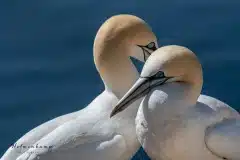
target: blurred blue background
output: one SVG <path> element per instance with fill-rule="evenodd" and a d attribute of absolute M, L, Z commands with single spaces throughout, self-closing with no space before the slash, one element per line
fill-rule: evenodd
<path fill-rule="evenodd" d="M 40 124 L 57 116 L 78 110 L 84 107 L 97 95 L 103 90 L 103 85 L 94 65 L 92 52 L 93 40 L 98 29 L 105 20 L 115 14 L 126 13 L 137 15 L 142 18 L 150 25 L 157 36 L 160 45 L 176 44 L 187 46 L 197 54 L 204 68 L 204 84 L 203 93 L 219 98 L 237 109 L 240 108 L 239 98 L 240 80 L 239 72 L 240 66 L 240 0 L 234 0 L 176 0 L 160 1 L 156 0 L 148 1 L 129 1 L 125 0 L 115 1 L 104 0 L 100 1 L 94 0 L 43 0 L 39 1 L 27 0 L 0 0 L 0 130 L 0 157 L 8 147 L 29 130 Z M 140 159 L 137 155 L 135 159 Z"/>

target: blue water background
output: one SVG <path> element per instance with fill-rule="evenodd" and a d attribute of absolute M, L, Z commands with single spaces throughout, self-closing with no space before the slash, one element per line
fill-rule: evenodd
<path fill-rule="evenodd" d="M 103 90 L 103 85 L 95 68 L 93 61 L 92 47 L 95 35 L 99 27 L 106 19 L 115 14 L 126 13 L 137 15 L 149 23 L 158 38 L 160 45 L 176 44 L 187 46 L 197 54 L 203 66 L 204 72 L 204 84 L 203 93 L 219 98 L 237 109 L 240 108 L 240 87 L 238 83 L 240 79 L 240 0 L 170 0 L 166 1 L 160 0 L 145 1 L 141 0 L 134 0 L 130 1 L 124 0 L 117 1 L 109 0 L 43 0 L 39 1 L 27 0 L 0 0 L 0 138 L 0 157 L 8 147 L 29 130 L 38 125 L 57 116 L 78 110 L 84 107 L 97 95 Z"/>

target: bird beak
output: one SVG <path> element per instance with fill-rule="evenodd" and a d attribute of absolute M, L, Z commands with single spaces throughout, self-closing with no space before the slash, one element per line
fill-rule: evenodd
<path fill-rule="evenodd" d="M 156 79 L 157 78 L 147 77 L 142 77 L 140 78 L 139 78 L 129 91 L 125 94 L 112 111 L 110 115 L 110 118 L 120 112 L 124 110 L 131 104 L 137 100 L 148 94 L 151 89 L 157 86 L 164 84 L 169 78 L 167 77 L 160 77 Z"/>

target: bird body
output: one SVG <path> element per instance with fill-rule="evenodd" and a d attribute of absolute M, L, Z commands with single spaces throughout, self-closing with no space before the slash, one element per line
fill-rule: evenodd
<path fill-rule="evenodd" d="M 82 115 L 74 119 L 68 121 L 61 125 L 37 142 L 38 146 L 52 146 L 51 150 L 44 148 L 32 148 L 28 150 L 25 154 L 21 155 L 19 159 L 34 159 L 38 158 L 46 160 L 57 159 L 103 159 L 127 159 L 133 155 L 137 150 L 139 146 L 136 137 L 133 133 L 135 132 L 135 125 L 133 120 L 127 117 L 131 116 L 120 116 L 115 119 L 109 120 L 109 115 L 112 107 L 118 100 L 114 94 L 105 91 L 97 97 L 93 102 L 88 105 L 88 107 L 82 110 L 77 114 Z M 126 125 L 131 126 L 128 128 L 122 128 Z M 140 102 L 136 102 L 136 106 L 138 106 Z M 135 115 L 137 110 L 135 108 Z M 120 148 L 121 152 L 118 152 Z"/>
<path fill-rule="evenodd" d="M 200 102 L 192 105 L 187 105 L 186 102 L 181 101 L 183 91 L 187 88 L 176 84 L 171 84 L 171 87 L 167 85 L 162 87 L 156 88 L 145 97 L 139 108 L 136 119 L 136 130 L 139 140 L 143 147 L 150 157 L 155 157 L 160 160 L 176 160 L 174 159 L 189 160 L 193 159 L 200 160 L 222 160 L 224 156 L 220 154 L 218 155 L 213 153 L 206 144 L 208 140 L 208 128 L 215 124 L 222 123 L 227 119 L 239 118 L 239 114 L 231 108 L 211 108 L 210 106 Z M 230 146 L 228 150 L 230 153 L 232 149 L 236 150 L 235 146 Z M 240 136 L 240 130 L 238 130 L 238 136 Z M 175 97 L 180 97 L 177 101 Z M 219 142 L 221 142 L 222 138 L 219 138 Z M 236 141 L 236 143 L 240 140 Z"/>

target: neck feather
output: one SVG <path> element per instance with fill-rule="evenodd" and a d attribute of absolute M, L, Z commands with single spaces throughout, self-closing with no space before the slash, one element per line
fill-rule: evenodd
<path fill-rule="evenodd" d="M 119 52 L 119 49 L 112 49 L 110 54 L 110 50 L 106 50 L 102 52 L 103 54 L 98 55 L 94 56 L 94 60 L 98 71 L 104 83 L 105 87 L 105 89 L 111 92 L 117 96 L 119 98 L 121 98 L 130 88 L 136 81 L 139 76 L 139 74 L 137 70 L 133 64 L 128 56 L 127 51 L 122 48 L 122 52 Z"/>

